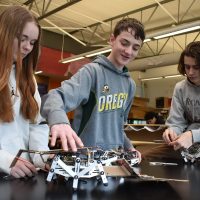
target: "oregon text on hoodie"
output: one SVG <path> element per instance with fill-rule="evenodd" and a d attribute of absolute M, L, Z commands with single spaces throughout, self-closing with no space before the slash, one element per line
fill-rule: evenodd
<path fill-rule="evenodd" d="M 61 87 L 50 91 L 43 99 L 42 114 L 47 119 L 50 126 L 55 124 L 70 123 L 66 116 L 66 113 L 75 109 L 74 119 L 72 127 L 82 140 L 85 146 L 97 146 L 106 149 L 118 148 L 120 145 L 126 149 L 132 148 L 132 146 L 124 131 L 124 123 L 128 116 L 129 111 L 131 107 L 135 90 L 135 83 L 130 77 L 126 67 L 123 68 L 123 71 L 119 70 L 104 56 L 100 56 L 92 62 L 86 65 L 82 68 L 69 80 L 62 82 Z"/>
<path fill-rule="evenodd" d="M 167 125 L 171 128 L 178 134 L 180 134 L 188 130 L 192 131 L 193 138 L 193 142 L 200 142 L 200 86 L 197 86 L 191 83 L 186 79 L 176 84 L 172 100 L 172 103 L 169 116 L 166 122 Z"/>

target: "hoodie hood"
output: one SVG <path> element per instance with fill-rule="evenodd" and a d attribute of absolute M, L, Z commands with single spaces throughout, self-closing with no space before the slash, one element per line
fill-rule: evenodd
<path fill-rule="evenodd" d="M 125 66 L 124 66 L 122 71 L 115 67 L 115 65 L 113 65 L 113 64 L 107 57 L 103 55 L 98 55 L 100 56 L 97 56 L 95 60 L 94 59 L 93 63 L 97 63 L 114 72 L 118 74 L 123 76 L 130 77 L 130 75 L 128 71 L 128 68 Z"/>

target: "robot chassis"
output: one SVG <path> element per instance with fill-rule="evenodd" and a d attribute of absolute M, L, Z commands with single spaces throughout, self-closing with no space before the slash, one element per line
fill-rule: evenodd
<path fill-rule="evenodd" d="M 183 149 L 181 152 L 181 154 L 183 158 L 186 163 L 190 162 L 193 163 L 200 158 L 200 143 L 195 143 L 187 149 Z"/>
<path fill-rule="evenodd" d="M 46 180 L 49 182 L 57 178 L 57 175 L 62 175 L 67 181 L 71 176 L 73 179 L 73 189 L 76 190 L 78 186 L 79 179 L 83 179 L 88 178 L 97 177 L 101 179 L 104 185 L 108 185 L 108 181 L 104 170 L 104 166 L 122 165 L 128 169 L 129 171 L 133 172 L 133 166 L 139 163 L 139 159 L 137 156 L 136 152 L 125 152 L 121 150 L 113 151 L 115 150 L 108 151 L 104 151 L 97 148 L 89 148 L 83 148 L 79 149 L 77 153 L 68 152 L 57 154 L 53 158 L 49 172 Z"/>

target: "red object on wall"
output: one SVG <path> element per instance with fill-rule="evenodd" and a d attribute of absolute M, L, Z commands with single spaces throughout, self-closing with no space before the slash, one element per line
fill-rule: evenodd
<path fill-rule="evenodd" d="M 68 76 L 68 72 L 69 73 L 72 75 L 78 71 L 83 65 L 91 61 L 87 58 L 70 63 L 65 64 L 61 63 L 59 63 L 59 60 L 61 60 L 61 56 L 62 52 L 58 50 L 50 48 L 44 47 L 41 48 L 41 53 L 40 58 L 38 64 L 37 71 L 43 71 L 43 74 L 50 75 Z M 65 58 L 75 55 L 68 52 L 63 52 L 63 58 Z"/>
<path fill-rule="evenodd" d="M 38 64 L 37 71 L 41 70 L 45 74 L 55 75 L 64 76 L 64 75 L 68 68 L 68 64 L 59 63 L 59 61 L 61 58 L 61 54 L 62 52 L 58 50 L 50 48 L 44 47 L 41 48 L 41 53 Z M 65 58 L 71 56 L 71 53 L 65 52 L 63 52 L 63 57 Z"/>

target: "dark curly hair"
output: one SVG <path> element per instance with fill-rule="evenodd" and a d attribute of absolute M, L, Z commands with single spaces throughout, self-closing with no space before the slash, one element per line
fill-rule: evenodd
<path fill-rule="evenodd" d="M 195 59 L 197 65 L 200 67 L 200 41 L 194 41 L 196 42 L 192 42 L 188 44 L 183 52 L 182 52 L 180 57 L 178 66 L 178 70 L 180 74 L 184 75 L 186 74 L 185 70 L 184 61 L 184 56 L 186 56 L 191 57 Z"/>
<path fill-rule="evenodd" d="M 144 27 L 142 23 L 136 19 L 134 18 L 125 18 L 121 20 L 120 20 L 116 25 L 113 32 L 114 36 L 116 37 L 123 31 L 128 31 L 129 28 L 135 31 L 135 38 L 138 39 L 140 38 L 143 42 L 145 38 L 145 36 Z"/>

